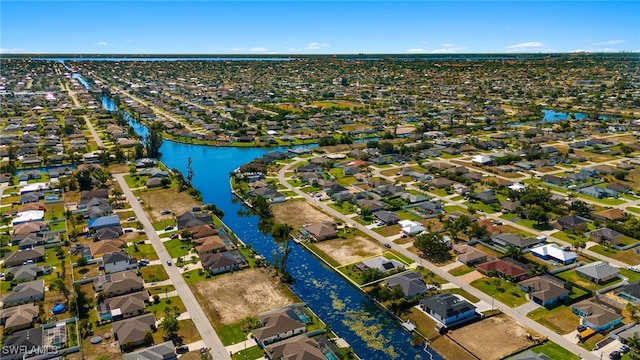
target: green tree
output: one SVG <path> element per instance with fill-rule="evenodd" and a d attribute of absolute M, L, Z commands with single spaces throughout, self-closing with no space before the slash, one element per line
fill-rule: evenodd
<path fill-rule="evenodd" d="M 189 186 L 193 186 L 192 183 L 194 175 L 194 170 L 192 166 L 192 158 L 190 157 L 188 157 L 187 164 L 187 175 L 186 180 Z"/>
<path fill-rule="evenodd" d="M 525 253 L 524 252 L 522 248 L 510 245 L 509 245 L 505 254 L 506 257 L 509 257 L 515 260 L 520 261 L 524 260 Z"/>
<path fill-rule="evenodd" d="M 161 124 L 154 124 L 149 128 L 149 132 L 145 139 L 145 146 L 147 157 L 154 158 L 160 158 L 161 154 L 160 149 L 163 142 Z"/>
<path fill-rule="evenodd" d="M 450 244 L 443 239 L 442 235 L 432 232 L 420 234 L 414 241 L 414 246 L 428 259 L 437 262 L 441 262 L 447 260 L 450 256 L 449 252 Z"/>
<path fill-rule="evenodd" d="M 625 180 L 627 175 L 629 174 L 629 172 L 624 170 L 617 170 L 616 172 L 615 170 L 614 177 L 618 180 Z"/>
<path fill-rule="evenodd" d="M 536 221 L 538 225 L 549 222 L 549 216 L 545 210 L 541 207 L 539 206 L 535 206 L 530 209 L 528 214 L 527 217 L 528 219 Z"/>
<path fill-rule="evenodd" d="M 160 327 L 164 334 L 166 338 L 170 338 L 174 337 L 179 329 L 179 322 L 176 316 L 167 313 L 160 324 Z"/>
<path fill-rule="evenodd" d="M 68 305 L 69 301 L 69 297 L 71 293 L 67 287 L 66 284 L 62 278 L 55 278 L 51 283 L 49 287 L 50 290 L 58 291 L 65 299 L 65 300 Z"/>

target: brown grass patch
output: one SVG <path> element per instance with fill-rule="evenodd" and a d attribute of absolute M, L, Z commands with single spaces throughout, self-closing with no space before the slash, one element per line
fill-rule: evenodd
<path fill-rule="evenodd" d="M 155 189 L 148 191 L 144 190 L 137 195 L 144 201 L 143 209 L 152 222 L 155 222 L 173 219 L 174 215 L 180 215 L 191 210 L 193 206 L 197 205 L 196 201 L 186 192 L 178 192 L 174 189 Z M 159 212 L 164 209 L 171 210 L 174 214 L 164 215 L 160 215 Z"/>
<path fill-rule="evenodd" d="M 481 359 L 500 359 L 526 347 L 533 345 L 533 341 L 527 339 L 527 335 L 539 336 L 531 330 L 523 326 L 508 316 L 501 315 L 485 319 L 450 332 L 449 336 Z M 491 347 L 486 345 L 491 343 Z"/>
<path fill-rule="evenodd" d="M 332 222 L 335 220 L 328 215 L 314 207 L 305 200 L 299 200 L 295 201 L 289 201 L 282 203 L 271 205 L 272 213 L 277 221 L 286 223 L 290 225 L 295 229 L 299 229 L 303 224 L 324 221 Z"/>
<path fill-rule="evenodd" d="M 293 303 L 273 273 L 266 269 L 254 268 L 215 277 L 211 280 L 199 282 L 196 286 L 190 286 L 210 321 L 214 324 L 233 324 L 248 316 L 255 316 L 261 312 Z"/>
<path fill-rule="evenodd" d="M 314 245 L 319 249 L 336 261 L 341 265 L 348 264 L 380 253 L 385 249 L 380 244 L 364 236 L 356 236 L 349 239 L 336 239 L 320 242 Z"/>

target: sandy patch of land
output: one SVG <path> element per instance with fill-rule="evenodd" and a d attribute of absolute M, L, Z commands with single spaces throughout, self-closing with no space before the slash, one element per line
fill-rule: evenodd
<path fill-rule="evenodd" d="M 198 299 L 200 304 L 212 323 L 216 324 L 230 324 L 235 323 L 248 316 L 257 316 L 260 312 L 284 306 L 293 303 L 284 291 L 282 286 L 268 269 L 254 268 L 218 276 L 211 280 L 198 282 L 196 286 L 191 287 Z"/>
<path fill-rule="evenodd" d="M 169 220 L 186 212 L 191 210 L 193 206 L 197 205 L 196 201 L 185 191 L 179 192 L 175 189 L 153 189 L 155 190 L 144 191 L 135 194 L 145 203 L 142 206 L 150 220 L 154 222 Z M 160 210 L 172 210 L 172 214 L 164 215 L 160 215 Z"/>
<path fill-rule="evenodd" d="M 339 239 L 341 238 L 320 242 L 315 245 L 316 247 L 336 261 L 341 265 L 352 263 L 381 253 L 384 249 L 380 244 L 362 236 L 356 236 L 349 239 Z"/>
<path fill-rule="evenodd" d="M 500 359 L 526 347 L 533 345 L 535 341 L 531 340 L 529 336 L 539 336 L 531 330 L 523 326 L 508 316 L 501 315 L 488 318 L 478 322 L 471 324 L 450 332 L 449 336 L 461 344 L 475 355 L 481 359 Z M 486 345 L 491 343 L 491 347 Z"/>
<path fill-rule="evenodd" d="M 303 224 L 324 221 L 332 222 L 335 220 L 328 215 L 314 207 L 305 200 L 296 200 L 272 205 L 271 207 L 273 215 L 278 222 L 287 223 L 295 229 L 301 228 Z"/>
<path fill-rule="evenodd" d="M 457 278 L 465 282 L 466 283 L 470 283 L 474 281 L 483 277 L 483 275 L 479 272 L 476 270 L 473 271 L 468 273 L 460 276 L 458 277 Z"/>

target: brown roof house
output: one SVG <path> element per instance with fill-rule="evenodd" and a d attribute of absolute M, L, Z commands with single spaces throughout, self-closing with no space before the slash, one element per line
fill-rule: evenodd
<path fill-rule="evenodd" d="M 612 221 L 621 220 L 625 217 L 625 213 L 623 210 L 615 208 L 611 208 L 613 209 L 609 209 L 595 213 L 593 215 L 594 219 L 598 219 L 604 221 Z"/>
<path fill-rule="evenodd" d="M 5 309 L 0 312 L 0 325 L 3 325 L 7 329 L 11 328 L 13 331 L 20 330 L 31 327 L 34 321 L 39 315 L 39 307 L 30 303 Z"/>
<path fill-rule="evenodd" d="M 496 259 L 488 262 L 477 265 L 476 267 L 478 271 L 486 275 L 493 271 L 497 271 L 499 273 L 503 275 L 511 278 L 515 280 L 520 280 L 527 276 L 527 271 L 523 268 L 519 266 L 504 260 L 500 259 Z"/>
<path fill-rule="evenodd" d="M 144 280 L 139 276 L 135 270 L 129 270 L 103 276 L 109 280 L 102 283 L 100 278 L 94 286 L 98 291 L 103 290 L 107 298 L 118 296 L 134 292 L 142 291 L 144 288 Z"/>
<path fill-rule="evenodd" d="M 101 319 L 108 321 L 115 321 L 137 316 L 143 314 L 146 304 L 149 300 L 149 293 L 145 290 L 137 292 L 106 299 L 102 303 L 98 305 L 98 313 Z"/>
<path fill-rule="evenodd" d="M 303 334 L 305 331 L 305 324 L 288 316 L 285 311 L 272 314 L 260 316 L 260 320 L 261 326 L 252 332 L 253 336 L 261 347 L 265 347 L 267 345 L 293 336 Z"/>
<path fill-rule="evenodd" d="M 605 227 L 592 231 L 588 233 L 590 240 L 599 243 L 607 243 L 613 245 L 617 245 L 621 244 L 624 235 L 614 230 Z"/>
<path fill-rule="evenodd" d="M 222 239 L 218 235 L 215 235 L 200 239 L 202 240 L 201 244 L 195 247 L 196 251 L 199 255 L 210 253 L 217 253 L 222 252 L 227 250 L 226 246 Z"/>
<path fill-rule="evenodd" d="M 273 344 L 266 347 L 265 350 L 268 359 L 307 360 L 325 360 L 326 358 L 322 351 L 320 350 L 318 342 L 314 339 L 302 334 Z"/>
<path fill-rule="evenodd" d="M 573 215 L 569 215 L 561 217 L 556 220 L 556 228 L 563 230 L 583 231 L 587 226 L 587 221 L 577 216 Z"/>
<path fill-rule="evenodd" d="M 239 269 L 240 264 L 230 252 L 223 252 L 221 253 L 206 253 L 201 255 L 200 257 L 203 268 L 207 269 L 213 274 L 222 273 Z"/>
<path fill-rule="evenodd" d="M 568 298 L 571 293 L 561 285 L 547 278 L 538 276 L 533 278 L 522 281 L 518 284 L 521 290 L 528 293 L 529 299 L 534 302 L 545 307 L 550 307 Z"/>
<path fill-rule="evenodd" d="M 9 254 L 5 256 L 4 265 L 7 267 L 11 267 L 26 264 L 32 263 L 36 263 L 44 260 L 44 256 L 45 252 L 44 246 L 38 246 L 33 248 L 29 249 L 20 250 Z"/>
<path fill-rule="evenodd" d="M 310 235 L 314 241 L 321 241 L 333 238 L 337 236 L 337 231 L 330 222 L 319 222 L 305 226 L 300 230 L 301 234 L 306 235 Z"/>
<path fill-rule="evenodd" d="M 487 254 L 471 246 L 464 244 L 460 244 L 453 247 L 454 252 L 458 255 L 457 260 L 467 265 L 471 265 L 483 262 L 487 260 Z"/>
<path fill-rule="evenodd" d="M 188 230 L 192 233 L 193 237 L 193 239 L 198 239 L 207 237 L 215 235 L 218 235 L 218 230 L 212 225 L 206 224 L 208 225 L 200 225 L 188 228 Z"/>
<path fill-rule="evenodd" d="M 145 337 L 148 332 L 152 332 L 156 330 L 156 325 L 155 327 L 156 320 L 153 314 L 147 314 L 126 320 L 117 322 L 113 324 L 113 330 L 115 338 L 119 343 L 122 352 L 143 344 L 148 345 L 151 344 L 145 344 Z"/>

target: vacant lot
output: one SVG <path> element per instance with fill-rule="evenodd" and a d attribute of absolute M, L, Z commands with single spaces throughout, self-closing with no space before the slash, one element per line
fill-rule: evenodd
<path fill-rule="evenodd" d="M 528 329 L 509 317 L 501 315 L 489 318 L 483 320 L 453 331 L 449 333 L 449 336 L 461 344 L 475 355 L 481 359 L 500 359 L 517 351 L 526 347 L 533 345 L 533 341 L 528 339 L 528 335 L 533 336 L 539 336 L 532 331 Z M 486 345 L 491 343 L 491 347 Z"/>
<path fill-rule="evenodd" d="M 212 324 L 232 324 L 248 316 L 256 316 L 261 312 L 294 303 L 270 271 L 265 269 L 254 268 L 219 276 L 209 280 L 199 282 L 192 288 Z"/>
<path fill-rule="evenodd" d="M 143 201 L 144 201 L 143 208 L 149 217 L 152 223 L 160 221 L 172 219 L 176 215 L 180 215 L 188 211 L 191 211 L 192 207 L 197 204 L 193 198 L 186 192 L 177 192 L 177 190 L 169 188 L 171 189 L 157 189 L 146 191 L 146 190 L 134 193 Z M 171 210 L 173 214 L 164 215 L 160 215 L 159 211 L 167 209 L 165 210 Z"/>
<path fill-rule="evenodd" d="M 324 221 L 333 222 L 333 218 L 314 207 L 304 200 L 299 200 L 297 201 L 288 201 L 284 203 L 276 204 L 271 206 L 272 212 L 277 221 L 286 223 L 290 225 L 295 229 L 299 229 L 303 224 Z"/>
<path fill-rule="evenodd" d="M 341 265 L 351 263 L 381 253 L 384 249 L 380 244 L 362 236 L 356 236 L 350 239 L 336 239 L 320 242 L 314 245 L 320 250 L 325 253 Z"/>

